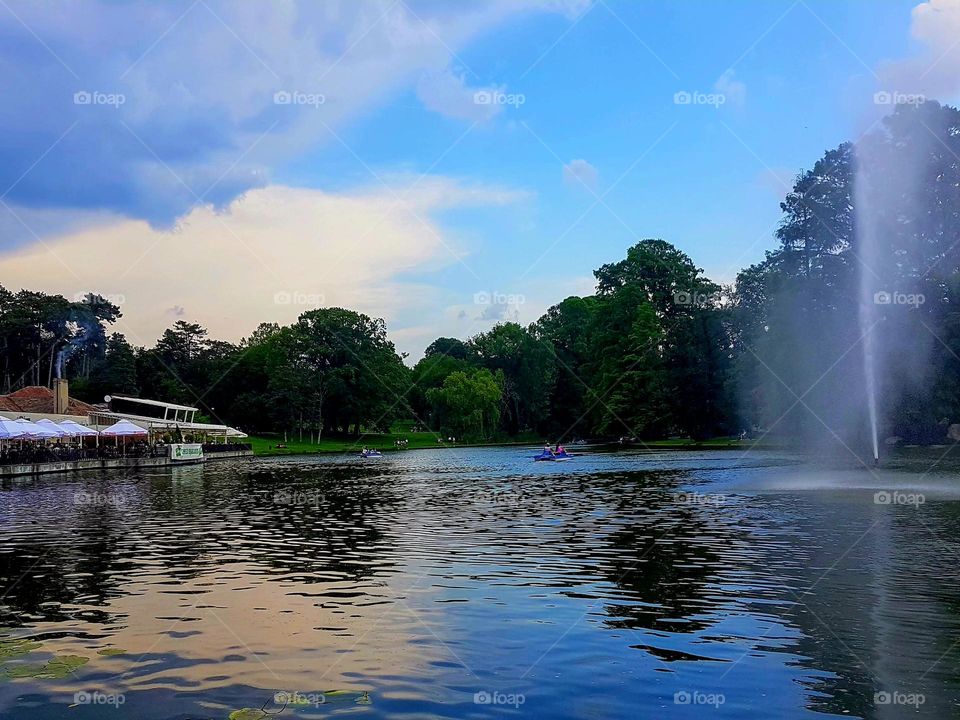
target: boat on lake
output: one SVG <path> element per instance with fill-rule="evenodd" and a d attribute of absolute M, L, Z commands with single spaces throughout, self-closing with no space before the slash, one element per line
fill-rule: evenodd
<path fill-rule="evenodd" d="M 571 460 L 574 456 L 569 454 L 566 452 L 555 453 L 555 452 L 544 451 L 534 457 L 534 461 L 554 461 L 554 462 Z"/>

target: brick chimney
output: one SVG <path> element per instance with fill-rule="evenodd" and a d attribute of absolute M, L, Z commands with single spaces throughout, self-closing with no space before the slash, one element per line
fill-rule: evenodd
<path fill-rule="evenodd" d="M 53 382 L 54 401 L 53 414 L 68 414 L 69 393 L 68 382 L 66 379 L 56 378 Z"/>

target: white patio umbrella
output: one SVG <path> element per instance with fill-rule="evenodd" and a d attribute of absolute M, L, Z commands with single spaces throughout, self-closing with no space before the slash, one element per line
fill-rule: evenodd
<path fill-rule="evenodd" d="M 56 423 L 51 420 L 44 418 L 36 421 L 36 425 L 44 428 L 56 433 L 58 437 L 67 437 L 71 435 L 67 430 L 61 427 Z"/>
<path fill-rule="evenodd" d="M 48 439 L 61 436 L 59 432 L 46 428 L 24 418 L 19 418 L 15 421 L 24 431 L 23 439 Z"/>
<path fill-rule="evenodd" d="M 12 439 L 16 439 L 24 437 L 26 433 L 20 424 L 12 420 L 5 418 L 0 418 L 0 439 L 7 440 Z"/>
<path fill-rule="evenodd" d="M 72 420 L 65 420 L 58 423 L 59 427 L 68 432 L 71 437 L 80 437 L 95 436 L 100 434 L 96 430 L 80 424 Z"/>
<path fill-rule="evenodd" d="M 146 436 L 149 431 L 127 420 L 121 420 L 99 432 L 101 436 L 109 437 Z"/>
<path fill-rule="evenodd" d="M 148 431 L 141 427 L 127 420 L 121 420 L 99 432 L 101 436 L 115 437 L 115 443 L 119 445 L 119 440 L 121 437 L 144 436 L 148 436 Z M 125 457 L 126 445 L 121 448 Z"/>

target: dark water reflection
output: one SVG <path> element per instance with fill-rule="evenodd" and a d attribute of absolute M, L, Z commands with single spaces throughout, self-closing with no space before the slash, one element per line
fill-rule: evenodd
<path fill-rule="evenodd" d="M 698 717 L 763 718 L 827 714 L 868 718 L 957 717 L 960 590 L 957 476 L 803 470 L 794 459 L 754 453 L 600 454 L 561 465 L 533 464 L 524 450 L 413 452 L 372 462 L 341 458 L 264 460 L 127 476 L 77 475 L 11 483 L 0 488 L 0 636 L 0 665 L 8 671 L 68 654 L 89 659 L 63 678 L 0 677 L 0 716 L 7 718 L 223 718 L 243 707 L 281 710 L 270 702 L 275 692 L 348 691 L 319 706 L 288 706 L 278 717 L 489 717 L 503 714 L 541 718 Z M 875 503 L 876 488 L 923 493 L 923 505 Z M 76 692 L 98 693 L 104 704 L 74 704 Z M 477 703 L 476 692 L 509 704 Z M 19 654 L 27 637 L 41 646 Z M 122 697 L 119 710 L 104 699 Z"/>

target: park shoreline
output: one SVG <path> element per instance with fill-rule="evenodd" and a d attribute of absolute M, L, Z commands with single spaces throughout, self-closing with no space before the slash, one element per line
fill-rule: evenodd
<path fill-rule="evenodd" d="M 330 447 L 314 444 L 293 443 L 296 447 L 280 448 L 270 447 L 264 448 L 261 444 L 278 442 L 255 436 L 251 436 L 246 440 L 253 445 L 253 453 L 255 457 L 286 457 L 319 455 L 358 454 L 364 446 L 375 447 L 386 455 L 412 450 L 503 447 L 527 447 L 536 448 L 542 446 L 543 440 L 530 439 L 507 441 L 494 441 L 470 443 L 413 443 L 402 449 L 384 445 L 383 441 L 379 442 L 363 441 L 363 436 L 357 442 L 338 441 L 342 446 Z M 569 446 L 575 453 L 578 448 L 603 449 L 674 451 L 738 450 L 749 449 L 774 450 L 786 449 L 779 446 L 765 444 L 753 446 L 750 442 L 727 438 L 720 440 L 698 441 L 654 441 L 643 443 L 639 442 L 620 445 L 615 441 L 590 443 L 585 446 Z"/>

